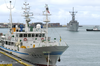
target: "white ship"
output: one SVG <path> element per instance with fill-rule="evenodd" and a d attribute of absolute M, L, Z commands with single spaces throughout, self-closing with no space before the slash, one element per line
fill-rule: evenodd
<path fill-rule="evenodd" d="M 72 20 L 68 23 L 67 24 L 67 29 L 70 31 L 78 31 L 79 24 L 80 23 L 76 21 L 75 18 L 75 13 L 76 13 L 78 12 L 74 12 L 74 7 L 72 12 L 70 12 L 72 16 Z"/>
<path fill-rule="evenodd" d="M 18 28 L 17 24 L 16 27 L 13 28 L 12 26 L 12 22 L 11 9 L 12 9 L 10 6 L 9 10 L 10 8 L 11 23 L 10 21 L 11 25 L 10 30 L 7 34 L 4 34 L 6 35 L 0 34 L 1 35 L 0 38 L 0 49 L 1 49 L 19 57 L 29 61 L 29 62 L 33 63 L 37 65 L 44 66 L 55 66 L 57 61 L 61 60 L 59 59 L 62 54 L 68 47 L 68 46 L 65 42 L 61 42 L 61 37 L 59 42 L 55 41 L 57 40 L 51 41 L 50 38 L 48 36 L 48 22 L 50 22 L 48 18 L 48 17 L 50 14 L 48 10 L 48 5 L 45 6 L 46 10 L 43 13 L 43 15 L 47 16 L 46 17 L 44 21 L 45 23 L 46 21 L 46 28 L 41 28 L 41 25 L 39 24 L 37 24 L 36 28 L 30 28 L 29 29 L 28 24 L 30 21 L 29 15 L 30 16 L 34 15 L 32 14 L 27 10 L 30 8 L 26 7 L 29 5 L 25 2 L 25 4 L 24 2 L 25 8 L 22 8 L 25 10 L 24 13 L 26 23 L 25 26 L 25 30 L 23 30 L 23 25 L 20 25 L 20 28 Z M 10 4 L 11 6 L 11 2 L 10 0 Z"/>

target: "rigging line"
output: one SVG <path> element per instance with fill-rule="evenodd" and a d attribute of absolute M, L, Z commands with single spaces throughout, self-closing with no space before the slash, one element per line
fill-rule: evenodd
<path fill-rule="evenodd" d="M 7 8 L 7 5 L 6 0 L 4 0 L 4 1 L 6 5 Z"/>
<path fill-rule="evenodd" d="M 27 2 L 27 0 L 23 0 L 26 2 Z"/>
<path fill-rule="evenodd" d="M 15 1 L 14 6 L 14 8 L 16 4 L 16 0 Z"/>
<path fill-rule="evenodd" d="M 36 19 L 42 21 L 44 20 L 38 19 L 34 17 L 34 19 Z"/>
<path fill-rule="evenodd" d="M 7 8 L 8 8 L 6 0 L 4 0 L 5 3 Z M 13 8 L 15 7 L 16 1 L 16 0 L 15 1 Z"/>
<path fill-rule="evenodd" d="M 52 28 L 51 29 L 51 30 L 56 37 L 57 37 Z M 51 33 L 50 32 L 50 34 L 51 34 Z"/>
<path fill-rule="evenodd" d="M 55 28 L 54 26 L 54 28 L 58 34 L 60 36 L 61 36 Z"/>
<path fill-rule="evenodd" d="M 63 38 L 61 36 L 55 28 L 54 26 L 54 28 L 60 37 Z M 67 44 L 64 40 L 61 41 L 63 41 Z"/>

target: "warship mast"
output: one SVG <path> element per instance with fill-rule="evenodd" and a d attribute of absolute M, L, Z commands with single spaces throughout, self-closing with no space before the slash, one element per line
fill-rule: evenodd
<path fill-rule="evenodd" d="M 68 24 L 67 22 L 67 26 L 68 30 L 73 31 L 78 31 L 79 24 L 80 23 L 75 20 L 75 14 L 78 12 L 76 11 L 75 13 L 74 9 L 74 6 L 72 12 L 68 12 L 71 14 L 72 18 L 72 19 Z"/>
<path fill-rule="evenodd" d="M 75 19 L 75 13 L 78 13 L 74 11 L 74 7 L 73 6 L 73 11 L 68 13 L 71 13 L 72 17 L 72 20 L 74 23 Z"/>

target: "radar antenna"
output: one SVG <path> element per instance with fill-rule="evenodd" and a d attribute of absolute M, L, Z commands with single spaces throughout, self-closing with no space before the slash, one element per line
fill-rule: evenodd
<path fill-rule="evenodd" d="M 10 0 L 10 7 L 7 6 L 7 7 L 10 11 L 10 28 L 12 31 L 12 10 L 14 7 L 15 6 L 11 7 L 12 0 L 11 2 Z"/>
<path fill-rule="evenodd" d="M 33 13 L 30 13 L 28 10 L 31 8 L 26 6 L 30 5 L 26 2 L 22 5 L 25 5 L 25 8 L 21 8 L 25 10 L 24 13 L 24 15 L 23 15 L 25 18 L 26 22 L 25 27 L 25 31 L 28 32 L 29 30 L 28 31 L 29 23 L 29 22 L 32 20 L 28 17 L 33 16 Z M 31 15 L 30 16 L 30 14 L 31 14 Z"/>
<path fill-rule="evenodd" d="M 76 12 L 78 11 L 75 12 L 74 10 L 74 6 L 73 9 L 73 11 L 68 13 L 71 13 L 72 17 L 72 21 L 75 21 L 75 13 L 78 13 Z"/>

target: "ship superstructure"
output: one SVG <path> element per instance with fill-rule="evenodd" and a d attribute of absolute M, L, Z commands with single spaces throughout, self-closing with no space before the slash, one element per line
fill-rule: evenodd
<path fill-rule="evenodd" d="M 0 36 L 0 48 L 6 51 L 18 56 L 19 57 L 29 61 L 30 62 L 35 64 L 38 65 L 42 66 L 43 64 L 43 66 L 46 65 L 51 66 L 49 65 L 53 66 L 56 65 L 57 60 L 59 60 L 59 58 L 62 54 L 68 47 L 68 45 L 64 42 L 58 41 L 60 42 L 54 41 L 56 40 L 52 41 L 51 42 L 50 37 L 48 37 L 48 22 L 50 22 L 50 19 L 49 21 L 48 17 L 50 14 L 49 9 L 47 3 L 45 7 L 46 9 L 43 13 L 43 15 L 47 16 L 46 17 L 44 21 L 45 23 L 46 21 L 46 28 L 41 28 L 41 25 L 39 24 L 36 25 L 36 28 L 31 27 L 30 29 L 29 26 L 29 22 L 31 21 L 30 16 L 33 16 L 33 13 L 29 14 L 31 13 L 27 10 L 30 8 L 26 7 L 30 4 L 27 4 L 27 2 L 24 3 L 25 7 L 26 8 L 21 8 L 25 10 L 24 12 L 25 22 L 26 22 L 25 27 L 25 31 L 23 25 L 20 25 L 19 28 L 17 24 L 16 26 L 11 28 L 9 32 L 9 33 Z"/>
<path fill-rule="evenodd" d="M 80 23 L 76 21 L 75 18 L 75 13 L 76 13 L 78 12 L 74 12 L 74 8 L 73 6 L 73 11 L 68 13 L 71 13 L 72 17 L 72 20 L 68 23 L 67 24 L 67 29 L 70 31 L 78 31 L 79 24 Z"/>

